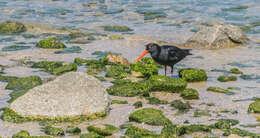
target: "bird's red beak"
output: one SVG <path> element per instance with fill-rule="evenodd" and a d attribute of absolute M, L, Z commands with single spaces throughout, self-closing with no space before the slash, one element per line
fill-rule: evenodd
<path fill-rule="evenodd" d="M 144 50 L 144 51 L 136 60 L 136 62 L 140 60 L 140 59 L 148 53 L 148 50 Z"/>

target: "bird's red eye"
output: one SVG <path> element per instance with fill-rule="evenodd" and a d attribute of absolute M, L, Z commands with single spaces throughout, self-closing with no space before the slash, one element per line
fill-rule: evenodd
<path fill-rule="evenodd" d="M 151 47 L 152 46 L 148 46 L 149 50 Z"/>

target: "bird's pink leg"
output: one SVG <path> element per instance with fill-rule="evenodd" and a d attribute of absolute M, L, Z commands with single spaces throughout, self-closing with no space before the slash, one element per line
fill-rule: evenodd
<path fill-rule="evenodd" d="M 165 75 L 166 77 L 167 68 L 166 64 L 165 66 L 164 64 Z"/>

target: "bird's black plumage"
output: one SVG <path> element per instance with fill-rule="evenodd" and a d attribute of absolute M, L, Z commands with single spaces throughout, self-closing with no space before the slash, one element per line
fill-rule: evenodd
<path fill-rule="evenodd" d="M 163 45 L 165 46 L 159 46 L 158 44 L 152 43 L 150 43 L 146 45 L 146 50 L 150 53 L 152 58 L 158 63 L 165 66 L 165 75 L 166 73 L 166 66 L 170 66 L 171 68 L 171 75 L 173 72 L 173 66 L 180 61 L 186 57 L 186 56 L 191 55 L 193 55 L 190 53 L 190 49 L 182 49 L 175 46 Z"/>

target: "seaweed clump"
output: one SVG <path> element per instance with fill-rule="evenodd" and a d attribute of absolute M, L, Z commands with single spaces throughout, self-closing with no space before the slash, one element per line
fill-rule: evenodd
<path fill-rule="evenodd" d="M 24 24 L 19 22 L 13 21 L 8 21 L 4 22 L 0 24 L 0 33 L 9 34 L 14 34 L 21 33 L 26 31 L 26 28 Z"/>
<path fill-rule="evenodd" d="M 125 97 L 143 96 L 149 96 L 149 89 L 146 83 L 140 82 L 131 82 L 131 81 L 127 83 L 123 81 L 122 82 L 120 81 L 119 83 L 119 81 L 111 87 L 107 89 L 107 92 L 111 95 Z"/>
<path fill-rule="evenodd" d="M 123 32 L 134 31 L 132 29 L 126 26 L 112 25 L 108 25 L 104 26 L 104 28 L 105 31 L 116 32 Z"/>
<path fill-rule="evenodd" d="M 30 89 L 34 87 L 42 84 L 42 81 L 40 77 L 38 76 L 28 76 L 30 77 L 25 77 L 14 79 L 13 79 L 10 81 L 9 81 L 7 86 L 5 87 L 6 89 L 17 90 Z"/>
<path fill-rule="evenodd" d="M 157 75 L 158 73 L 158 68 L 161 68 L 161 65 L 160 65 L 153 60 L 153 59 L 149 57 L 145 57 L 141 59 L 141 63 L 139 60 L 136 64 L 131 64 L 130 67 L 131 65 L 131 70 L 136 72 L 140 72 L 142 75 L 142 77 L 146 77 L 148 78 L 153 75 Z"/>
<path fill-rule="evenodd" d="M 148 100 L 148 104 L 156 105 L 163 104 L 168 104 L 168 102 L 163 100 L 161 100 L 155 97 L 147 97 L 146 99 Z"/>
<path fill-rule="evenodd" d="M 154 132 L 144 129 L 139 128 L 135 126 L 132 126 L 128 127 L 128 128 L 125 133 L 125 135 L 130 137 L 131 138 L 151 137 L 158 137 L 159 135 Z"/>
<path fill-rule="evenodd" d="M 43 128 L 43 132 L 49 135 L 56 136 L 64 136 L 65 134 L 64 130 L 63 129 L 50 126 L 47 126 Z"/>
<path fill-rule="evenodd" d="M 130 75 L 131 69 L 127 66 L 119 64 L 115 64 L 117 65 L 111 65 L 111 66 L 107 71 L 105 76 L 108 77 L 116 79 L 119 79 L 127 77 L 127 75 Z"/>
<path fill-rule="evenodd" d="M 162 126 L 167 124 L 171 124 L 171 121 L 163 115 L 162 111 L 152 108 L 143 108 L 145 109 L 141 109 L 134 112 L 129 115 L 129 120 L 132 121 L 140 123 L 144 123 L 149 125 Z"/>
<path fill-rule="evenodd" d="M 229 73 L 236 74 L 242 74 L 244 73 L 237 68 L 233 68 L 231 69 L 230 69 Z"/>
<path fill-rule="evenodd" d="M 143 105 L 141 101 L 138 101 L 133 104 L 133 105 L 135 108 L 139 108 L 143 106 Z"/>
<path fill-rule="evenodd" d="M 218 81 L 222 82 L 235 81 L 237 80 L 237 77 L 235 76 L 227 76 L 223 75 L 218 77 Z"/>
<path fill-rule="evenodd" d="M 185 80 L 189 82 L 193 82 L 206 81 L 207 79 L 207 75 L 205 71 L 201 69 L 187 68 L 185 69 L 183 69 L 179 70 L 179 77 L 184 79 Z"/>
<path fill-rule="evenodd" d="M 118 128 L 108 124 L 103 125 L 105 126 L 105 129 L 103 129 L 93 126 L 88 126 L 87 129 L 89 132 L 93 132 L 99 134 L 97 135 L 106 136 L 110 136 L 115 132 L 119 130 Z"/>
<path fill-rule="evenodd" d="M 187 84 L 187 82 L 185 80 L 177 78 L 174 79 L 167 76 L 159 75 L 155 75 L 151 76 L 147 81 L 148 86 L 149 84 L 150 91 L 169 91 L 174 93 L 175 92 L 180 92 L 186 88 Z"/>
<path fill-rule="evenodd" d="M 60 41 L 60 40 L 55 37 L 51 37 L 47 38 L 38 42 L 36 45 L 38 47 L 46 49 L 59 49 L 66 48 L 66 45 Z"/>
<path fill-rule="evenodd" d="M 112 99 L 111 104 L 128 104 L 128 101 L 123 101 L 117 100 L 113 100 Z"/>
<path fill-rule="evenodd" d="M 248 108 L 248 112 L 259 113 L 260 113 L 260 99 L 256 99 L 253 103 L 250 104 Z"/>
<path fill-rule="evenodd" d="M 199 95 L 196 89 L 188 88 L 186 89 L 184 89 L 181 93 L 181 97 L 184 99 L 190 100 L 195 99 L 199 99 Z"/>
<path fill-rule="evenodd" d="M 190 104 L 188 103 L 190 102 L 184 103 L 183 102 L 179 100 L 175 100 L 171 102 L 170 105 L 170 106 L 175 108 L 179 110 L 179 112 L 185 112 L 190 111 L 188 110 L 192 108 Z"/>
<path fill-rule="evenodd" d="M 208 87 L 207 90 L 208 91 L 217 92 L 218 93 L 222 93 L 226 94 L 231 93 L 229 90 L 218 87 L 210 86 L 212 87 Z"/>
<path fill-rule="evenodd" d="M 77 135 L 81 133 L 81 129 L 78 127 L 69 127 L 68 129 L 67 127 L 66 133 L 69 133 L 73 135 Z"/>

